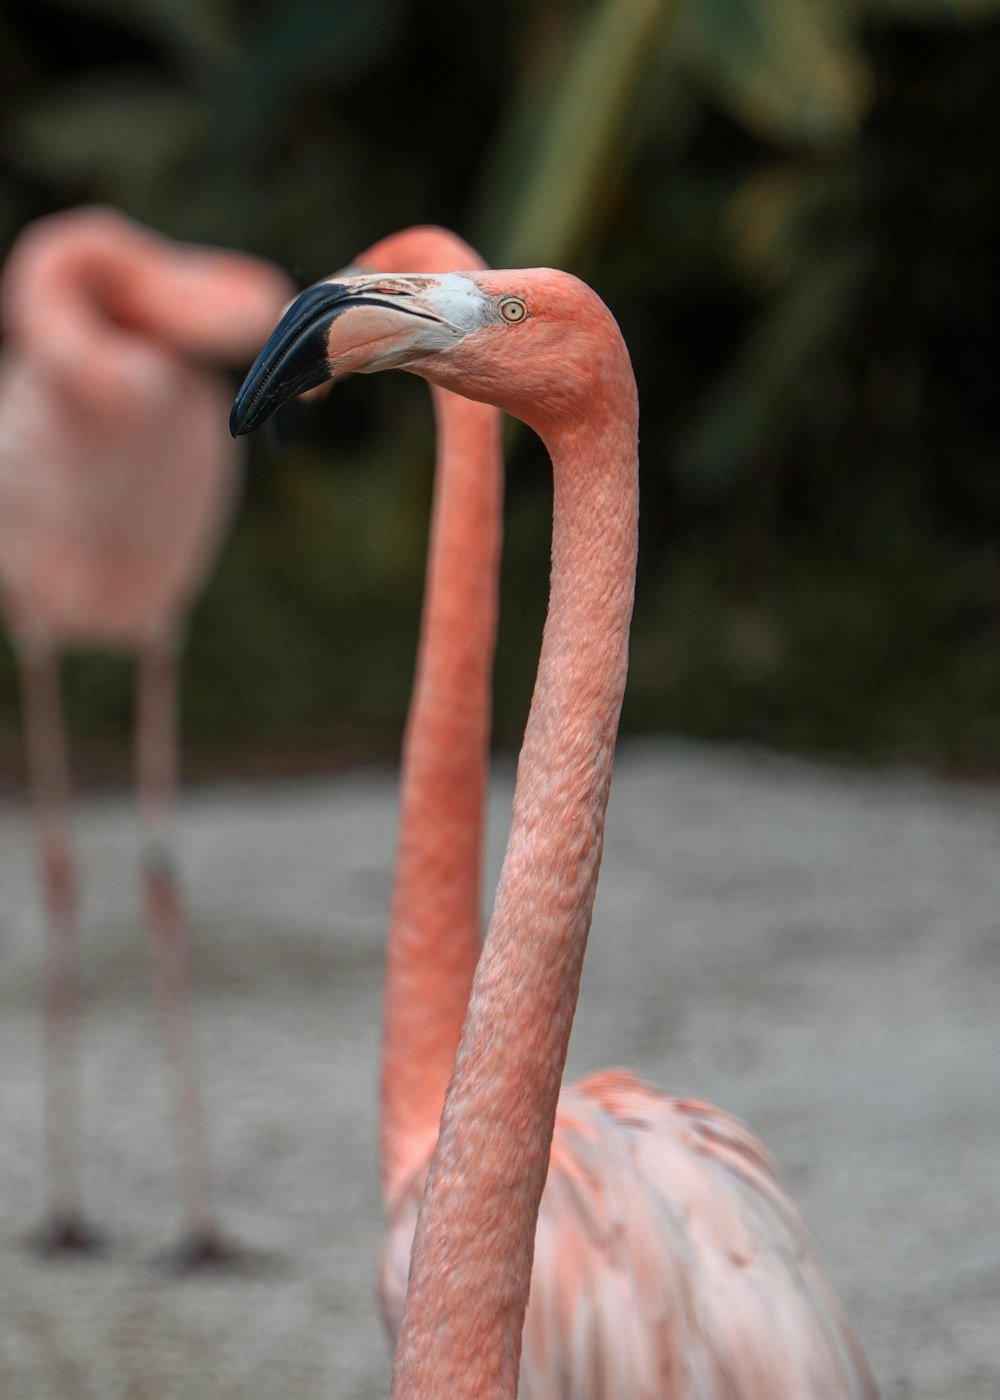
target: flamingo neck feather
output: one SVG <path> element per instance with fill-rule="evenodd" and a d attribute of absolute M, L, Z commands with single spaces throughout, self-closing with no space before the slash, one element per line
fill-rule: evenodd
<path fill-rule="evenodd" d="M 478 968 L 414 1240 L 407 1308 L 396 1349 L 393 1399 L 515 1400 L 539 1202 L 546 1175 L 556 1110 L 598 876 L 614 745 L 626 674 L 637 542 L 637 414 L 634 380 L 623 343 L 616 331 L 584 420 L 565 418 L 539 425 L 554 462 L 554 513 L 550 599 L 536 684 L 519 763 L 510 836 L 493 912 Z"/>

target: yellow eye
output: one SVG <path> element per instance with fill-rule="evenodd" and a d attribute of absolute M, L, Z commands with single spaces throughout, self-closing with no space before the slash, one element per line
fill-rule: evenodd
<path fill-rule="evenodd" d="M 500 302 L 498 309 L 503 319 L 510 323 L 516 323 L 522 321 L 527 315 L 527 309 L 523 301 L 515 297 L 507 297 Z"/>

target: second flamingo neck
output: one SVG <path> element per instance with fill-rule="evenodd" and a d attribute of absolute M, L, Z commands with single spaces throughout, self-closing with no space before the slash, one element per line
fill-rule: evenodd
<path fill-rule="evenodd" d="M 432 519 L 416 675 L 403 749 L 400 826 L 388 936 L 382 1071 L 381 1171 L 385 1204 L 390 1213 L 400 1190 L 432 1151 L 478 956 L 481 848 L 491 710 L 490 691 L 496 624 L 501 514 L 502 470 L 499 412 L 434 387 L 438 443 Z"/>

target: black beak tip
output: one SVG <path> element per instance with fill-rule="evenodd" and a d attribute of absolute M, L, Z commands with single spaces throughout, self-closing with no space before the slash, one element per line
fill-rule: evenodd
<path fill-rule="evenodd" d="M 330 377 L 326 354 L 326 332 L 331 321 L 348 302 L 343 285 L 328 282 L 306 289 L 291 305 L 261 351 L 237 395 L 229 419 L 229 431 L 234 438 L 251 432 L 263 423 L 282 404 L 305 390 L 319 385 Z"/>
<path fill-rule="evenodd" d="M 229 417 L 229 430 L 232 437 L 236 438 L 251 433 L 268 417 L 267 407 L 258 405 L 254 408 L 252 401 L 252 394 L 247 391 L 250 386 L 247 382 L 241 388 L 233 404 Z"/>
<path fill-rule="evenodd" d="M 233 438 L 249 434 L 268 418 L 269 414 L 276 405 L 276 398 L 272 395 L 254 393 L 259 377 L 260 357 L 258 362 L 250 372 L 237 394 L 229 416 L 229 431 Z"/>

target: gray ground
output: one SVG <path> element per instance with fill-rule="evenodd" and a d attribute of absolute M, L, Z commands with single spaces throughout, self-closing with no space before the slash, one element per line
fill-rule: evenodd
<path fill-rule="evenodd" d="M 1000 792 L 904 775 L 835 770 L 740 751 L 651 742 L 624 746 L 616 774 L 604 867 L 570 1071 L 625 1063 L 662 1086 L 710 1098 L 747 1118 L 771 1146 L 859 1322 L 886 1400 L 912 1396 L 975 1400 L 1000 1396 Z M 183 860 L 194 923 L 200 1030 L 224 1218 L 229 1231 L 264 1257 L 248 1275 L 177 1280 L 158 1260 L 177 1228 L 170 1149 L 132 875 L 136 833 L 130 807 L 116 799 L 88 799 L 79 813 L 85 884 L 87 1192 L 93 1218 L 109 1231 L 110 1253 L 98 1262 L 46 1265 L 22 1246 L 40 1211 L 40 1046 L 37 991 L 41 940 L 28 831 L 20 808 L 0 812 L 0 1134 L 0 1394 L 7 1400 L 279 1400 L 351 1400 L 388 1395 L 388 1363 L 371 1287 L 380 1226 L 374 1174 L 374 1096 L 382 929 L 394 820 L 394 780 L 382 771 L 322 782 L 203 790 L 187 797 L 182 828 Z M 490 867 L 496 871 L 511 786 L 505 767 L 495 793 Z"/>

